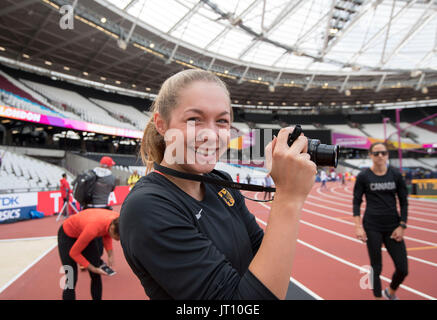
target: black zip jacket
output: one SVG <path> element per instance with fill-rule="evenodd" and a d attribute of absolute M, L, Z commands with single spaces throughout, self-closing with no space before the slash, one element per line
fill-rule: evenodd
<path fill-rule="evenodd" d="M 363 194 L 365 194 L 366 200 L 366 207 L 363 219 L 363 227 L 377 231 L 391 231 L 399 226 L 400 221 L 407 222 L 408 204 L 407 198 L 408 194 L 405 182 L 400 172 L 393 167 L 389 166 L 385 175 L 381 176 L 375 175 L 370 169 L 366 169 L 360 172 L 357 177 L 354 188 L 353 207 L 353 216 L 360 216 L 360 209 Z M 396 194 L 399 200 L 400 216 L 397 209 L 396 200 Z"/>
<path fill-rule="evenodd" d="M 257 251 L 263 238 L 263 231 L 245 205 L 244 199 L 239 191 L 205 183 L 205 195 L 202 201 L 194 199 L 159 173 L 153 172 L 138 181 L 123 203 L 120 216 L 120 228 L 121 244 L 128 263 L 141 282 L 150 299 L 206 300 L 239 299 L 277 299 L 248 269 L 249 265 Z M 229 175 L 225 174 L 226 178 L 231 179 Z M 207 175 L 218 177 L 211 173 Z"/>

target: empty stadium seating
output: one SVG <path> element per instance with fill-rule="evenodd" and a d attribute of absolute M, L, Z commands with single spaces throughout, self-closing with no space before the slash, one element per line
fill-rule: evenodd
<path fill-rule="evenodd" d="M 402 164 L 403 168 L 421 168 L 429 170 L 435 170 L 437 166 L 437 158 L 421 158 L 417 159 L 411 158 L 402 158 Z M 350 159 L 344 160 L 346 163 L 360 168 L 364 168 L 371 167 L 372 163 L 371 159 L 367 158 L 365 159 Z M 389 159 L 390 165 L 397 167 L 399 167 L 399 159 Z"/>
<path fill-rule="evenodd" d="M 405 132 L 409 132 L 413 134 L 412 138 L 422 144 L 429 143 L 433 143 L 437 142 L 437 133 L 427 130 L 417 126 L 410 126 L 410 124 L 406 122 L 401 122 L 400 125 L 401 130 L 405 128 L 406 128 Z"/>
<path fill-rule="evenodd" d="M 90 100 L 96 104 L 96 105 L 100 106 L 106 110 L 110 113 L 121 119 L 127 120 L 133 125 L 134 125 L 137 130 L 144 130 L 145 127 L 150 117 L 144 113 L 141 112 L 135 108 L 127 105 L 123 105 L 107 101 L 96 99 L 91 98 Z"/>
<path fill-rule="evenodd" d="M 437 158 L 420 158 L 419 161 L 423 162 L 421 163 L 425 163 L 433 170 L 437 170 Z"/>
<path fill-rule="evenodd" d="M 337 133 L 341 133 L 350 135 L 359 136 L 365 136 L 365 134 L 363 132 L 356 128 L 353 128 L 347 125 L 338 124 L 338 125 L 329 124 L 324 126 L 325 127 L 333 132 Z"/>
<path fill-rule="evenodd" d="M 215 167 L 216 170 L 221 170 L 226 172 L 231 175 L 232 179 L 236 181 L 236 177 L 238 173 L 240 176 L 240 182 L 247 183 L 246 178 L 248 174 L 251 178 L 251 184 L 255 184 L 262 185 L 264 181 L 265 176 L 268 172 L 263 168 L 259 168 L 239 165 L 222 162 L 218 162 Z M 146 170 L 146 166 L 129 166 L 117 165 L 113 168 L 117 169 L 132 173 L 136 170 L 141 176 L 145 174 Z"/>
<path fill-rule="evenodd" d="M 113 168 L 120 170 L 127 172 L 129 172 L 131 175 L 135 170 L 141 176 L 145 175 L 146 171 L 146 167 L 144 166 L 127 166 L 117 165 Z"/>
<path fill-rule="evenodd" d="M 248 133 L 250 130 L 249 126 L 246 123 L 242 122 L 233 122 L 232 125 L 232 127 L 243 134 L 246 133 Z"/>
<path fill-rule="evenodd" d="M 2 158 L 2 163 L 0 171 L 0 192 L 14 192 L 37 191 L 50 190 L 59 188 L 60 184 L 59 182 L 63 173 L 67 173 L 67 179 L 70 183 L 73 181 L 74 177 L 62 168 L 33 158 L 17 154 L 0 148 L 0 154 Z"/>
<path fill-rule="evenodd" d="M 15 85 L 14 79 L 5 74 L 0 71 L 0 103 L 13 107 L 37 113 L 54 116 L 61 117 L 65 117 L 65 115 L 55 110 L 53 110 L 44 105 L 22 89 Z"/>
<path fill-rule="evenodd" d="M 137 130 L 134 126 L 128 123 L 117 120 L 109 115 L 107 111 L 79 94 L 75 92 L 38 83 L 26 80 L 20 80 L 34 90 L 54 101 L 67 106 L 77 114 L 78 114 L 83 121 L 126 129 Z"/>

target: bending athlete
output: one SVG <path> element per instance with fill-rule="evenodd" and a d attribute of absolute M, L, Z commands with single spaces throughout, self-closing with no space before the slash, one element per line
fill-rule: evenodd
<path fill-rule="evenodd" d="M 103 245 L 108 255 L 108 265 L 112 266 L 114 261 L 113 254 L 112 239 L 119 241 L 119 225 L 118 221 L 119 214 L 112 210 L 96 208 L 90 208 L 82 211 L 72 216 L 65 220 L 59 229 L 58 234 L 58 246 L 60 258 L 66 274 L 66 281 L 63 292 L 63 300 L 75 300 L 76 296 L 75 289 L 78 277 L 78 272 L 77 263 L 88 270 L 91 278 L 91 295 L 94 300 L 101 300 L 102 296 L 102 284 L 101 275 L 108 275 L 101 267 L 101 254 L 97 240 L 100 236 L 103 240 Z"/>

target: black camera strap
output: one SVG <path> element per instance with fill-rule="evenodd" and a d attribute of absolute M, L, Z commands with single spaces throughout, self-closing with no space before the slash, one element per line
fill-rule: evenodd
<path fill-rule="evenodd" d="M 274 192 L 277 190 L 273 187 L 266 187 L 258 185 L 239 183 L 223 179 L 218 179 L 201 175 L 192 174 L 178 171 L 167 167 L 162 166 L 154 162 L 154 169 L 159 173 L 170 175 L 178 178 L 208 183 L 222 186 L 235 189 L 242 190 L 261 192 Z M 211 173 L 219 176 L 224 177 L 220 172 L 214 169 Z"/>

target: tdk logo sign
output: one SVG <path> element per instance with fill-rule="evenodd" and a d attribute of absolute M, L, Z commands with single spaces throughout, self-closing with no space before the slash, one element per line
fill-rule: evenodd
<path fill-rule="evenodd" d="M 0 197 L 0 224 L 14 222 L 20 220 L 25 220 L 31 218 L 30 213 L 31 210 L 36 210 L 37 205 L 38 201 L 38 192 L 31 192 L 27 193 L 2 194 Z"/>
<path fill-rule="evenodd" d="M 2 197 L 0 198 L 0 202 L 1 206 L 18 206 L 19 204 L 18 200 L 18 196 L 14 196 L 16 197 Z"/>

